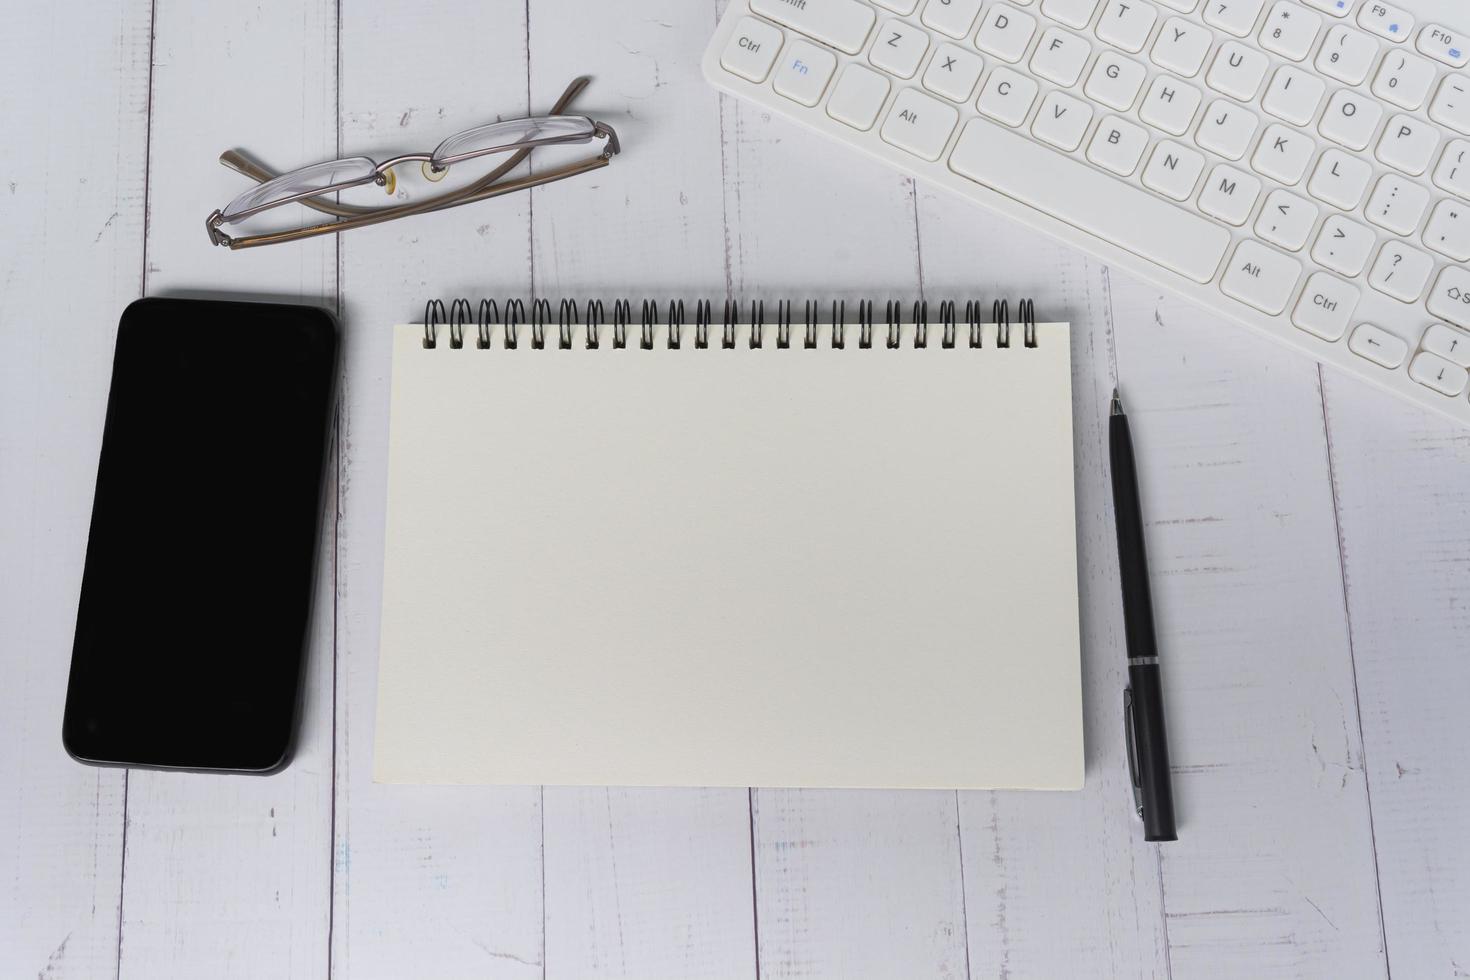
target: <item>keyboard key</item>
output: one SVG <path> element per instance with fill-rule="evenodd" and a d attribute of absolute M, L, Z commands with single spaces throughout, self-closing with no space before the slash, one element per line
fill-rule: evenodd
<path fill-rule="evenodd" d="M 1470 334 L 1442 324 L 1433 324 L 1427 330 L 1421 342 L 1422 348 L 1448 360 L 1461 367 L 1470 367 Z"/>
<path fill-rule="evenodd" d="M 1420 296 L 1435 264 L 1429 255 L 1394 241 L 1389 241 L 1384 244 L 1369 274 L 1369 285 L 1381 292 L 1407 303 L 1415 302 Z"/>
<path fill-rule="evenodd" d="M 1043 0 L 1041 8 L 1043 14 L 1073 28 L 1081 29 L 1086 27 L 1097 8 L 1098 0 Z"/>
<path fill-rule="evenodd" d="M 1350 85 L 1360 85 L 1367 77 L 1378 51 L 1378 44 L 1369 36 L 1359 31 L 1340 25 L 1332 28 L 1322 46 L 1315 61 L 1316 70 Z"/>
<path fill-rule="evenodd" d="M 961 39 L 967 37 L 974 24 L 981 6 L 981 0 L 931 0 L 925 5 L 920 21 L 926 26 L 954 38 Z"/>
<path fill-rule="evenodd" d="M 1258 120 L 1252 113 L 1228 101 L 1216 99 L 1207 110 L 1196 134 L 1196 142 L 1203 148 L 1232 160 L 1237 160 L 1243 157 L 1258 127 Z"/>
<path fill-rule="evenodd" d="M 1350 337 L 1348 347 L 1355 353 L 1386 368 L 1395 369 L 1402 364 L 1408 349 L 1407 343 L 1397 336 L 1371 323 L 1365 323 L 1358 326 Z"/>
<path fill-rule="evenodd" d="M 980 112 L 1010 126 L 1020 126 L 1027 116 L 1038 92 L 1038 84 L 1029 77 L 1003 67 L 999 67 L 993 70 L 982 90 L 977 106 Z"/>
<path fill-rule="evenodd" d="M 1204 11 L 1204 19 L 1207 24 L 1242 38 L 1250 35 L 1266 0 L 1209 0 Z"/>
<path fill-rule="evenodd" d="M 1294 291 L 1301 274 L 1301 267 L 1298 262 L 1254 241 L 1246 240 L 1238 246 L 1221 281 L 1221 289 L 1225 294 L 1274 317 L 1284 311 Z"/>
<path fill-rule="evenodd" d="M 1470 201 L 1470 142 L 1456 140 L 1448 144 L 1433 177 L 1435 185 Z"/>
<path fill-rule="evenodd" d="M 957 102 L 967 102 L 973 93 L 983 68 L 983 58 L 954 44 L 946 43 L 938 47 L 923 78 L 924 87 L 944 97 Z"/>
<path fill-rule="evenodd" d="M 1336 149 L 1330 149 L 1321 156 L 1308 185 L 1309 193 L 1320 200 L 1346 211 L 1356 209 L 1372 176 L 1373 168 L 1368 162 Z"/>
<path fill-rule="evenodd" d="M 1315 116 L 1325 90 L 1325 83 L 1319 78 L 1299 69 L 1289 66 L 1283 66 L 1277 70 L 1262 100 L 1262 106 L 1266 112 L 1297 126 L 1307 126 Z"/>
<path fill-rule="evenodd" d="M 1463 76 L 1447 75 L 1440 85 L 1437 95 L 1429 110 L 1430 118 L 1463 134 L 1470 135 L 1470 81 Z"/>
<path fill-rule="evenodd" d="M 1356 277 L 1361 274 L 1376 242 L 1375 234 L 1365 226 L 1341 216 L 1332 216 L 1325 221 L 1311 253 L 1314 261 L 1347 277 Z"/>
<path fill-rule="evenodd" d="M 1140 108 L 1140 118 L 1145 122 L 1175 136 L 1181 136 L 1190 128 L 1201 101 L 1201 94 L 1197 89 L 1165 75 L 1158 75 L 1154 80 Z"/>
<path fill-rule="evenodd" d="M 1457 326 L 1470 328 L 1470 270 L 1450 264 L 1442 270 L 1428 298 L 1427 307 L 1431 314 Z"/>
<path fill-rule="evenodd" d="M 1100 40 L 1131 53 L 1141 52 L 1159 15 L 1154 7 L 1140 0 L 1109 0 L 1094 31 Z"/>
<path fill-rule="evenodd" d="M 1063 87 L 1070 87 L 1076 83 L 1090 54 L 1090 45 L 1082 38 L 1058 28 L 1050 28 L 1043 35 L 1030 62 L 1031 71 Z"/>
<path fill-rule="evenodd" d="M 1149 141 L 1147 132 L 1139 126 L 1117 117 L 1109 117 L 1100 122 L 1088 149 L 1087 157 L 1095 163 L 1121 176 L 1129 176 L 1136 170 Z"/>
<path fill-rule="evenodd" d="M 827 112 L 831 117 L 856 129 L 866 131 L 873 126 L 890 90 L 890 81 L 883 75 L 857 64 L 848 64 L 840 77 L 827 104 Z"/>
<path fill-rule="evenodd" d="M 1252 160 L 1252 166 L 1258 172 L 1287 185 L 1294 185 L 1301 180 L 1315 152 L 1316 146 L 1309 136 L 1280 124 L 1272 124 L 1265 132 Z"/>
<path fill-rule="evenodd" d="M 1416 44 L 1419 51 L 1440 62 L 1455 68 L 1464 68 L 1470 61 L 1470 47 L 1465 36 L 1438 25 L 1428 24 L 1421 29 Z"/>
<path fill-rule="evenodd" d="M 1217 53 L 1207 77 L 1207 84 L 1213 89 L 1243 102 L 1252 100 L 1259 89 L 1270 63 L 1268 57 L 1260 51 L 1232 41 L 1224 44 Z"/>
<path fill-rule="evenodd" d="M 1198 7 L 1200 0 L 1159 0 L 1163 5 L 1181 13 L 1191 13 Z"/>
<path fill-rule="evenodd" d="M 1470 261 L 1470 205 L 1459 201 L 1444 200 L 1437 205 L 1424 231 L 1423 240 L 1427 247 L 1460 262 Z"/>
<path fill-rule="evenodd" d="M 1301 61 L 1306 57 L 1315 42 L 1322 25 L 1321 17 L 1302 9 L 1298 3 L 1278 0 L 1268 16 L 1260 32 L 1259 39 L 1262 47 L 1292 61 Z"/>
<path fill-rule="evenodd" d="M 902 21 L 888 20 L 883 23 L 869 52 L 869 60 L 874 66 L 905 79 L 913 76 L 928 49 L 929 39 L 927 33 Z"/>
<path fill-rule="evenodd" d="M 1358 94 L 1345 90 L 1340 90 L 1333 95 L 1319 125 L 1319 130 L 1325 137 L 1354 150 L 1366 149 L 1383 115 L 1383 110 L 1380 105 Z"/>
<path fill-rule="evenodd" d="M 1016 63 L 1021 60 L 1036 30 L 1036 19 L 1005 4 L 995 4 L 986 15 L 974 42 L 981 50 L 1007 62 Z"/>
<path fill-rule="evenodd" d="M 1414 23 L 1414 17 L 1401 9 L 1377 0 L 1367 0 L 1360 9 L 1357 17 L 1359 25 L 1373 33 L 1396 42 L 1401 42 L 1411 34 Z"/>
<path fill-rule="evenodd" d="M 1058 153 L 988 121 L 973 118 L 966 126 L 950 158 L 950 166 L 955 172 L 1125 250 L 1141 256 L 1195 282 L 1211 282 L 1230 241 L 1230 234 L 1218 225 L 1157 198 L 1147 192 L 1100 173 L 1091 166 Z"/>
<path fill-rule="evenodd" d="M 1124 112 L 1133 106 L 1146 75 L 1146 70 L 1143 65 L 1112 51 L 1104 51 L 1097 59 L 1084 87 L 1086 95 L 1099 103 Z"/>
<path fill-rule="evenodd" d="M 876 3 L 883 7 L 901 15 L 911 15 L 917 7 L 918 0 L 872 0 Z"/>
<path fill-rule="evenodd" d="M 912 89 L 904 89 L 898 94 L 881 130 L 882 138 L 889 143 L 927 160 L 939 160 L 960 116 L 954 107 Z"/>
<path fill-rule="evenodd" d="M 1350 12 L 1351 6 L 1350 0 L 1302 0 L 1306 5 L 1336 17 L 1345 17 Z"/>
<path fill-rule="evenodd" d="M 1418 185 L 1396 174 L 1387 174 L 1380 178 L 1365 208 L 1365 216 L 1372 222 L 1398 235 L 1409 235 L 1417 228 L 1429 201 L 1429 191 Z"/>
<path fill-rule="evenodd" d="M 1199 73 L 1212 42 L 1212 35 L 1206 28 L 1174 16 L 1165 22 L 1151 50 L 1150 57 L 1155 64 L 1184 77 L 1193 77 Z"/>
<path fill-rule="evenodd" d="M 1288 250 L 1297 251 L 1304 247 L 1309 238 L 1320 210 L 1308 201 L 1289 192 L 1279 189 L 1270 193 L 1255 224 L 1255 233 L 1263 239 Z"/>
<path fill-rule="evenodd" d="M 721 56 L 721 64 L 726 70 L 755 83 L 764 82 L 780 50 L 784 36 L 776 27 L 751 17 L 742 17 Z"/>
<path fill-rule="evenodd" d="M 1439 142 L 1439 133 L 1432 127 L 1410 116 L 1399 114 L 1390 119 L 1380 139 L 1375 152 L 1379 160 L 1406 173 L 1416 176 L 1422 175 L 1433 158 Z"/>
<path fill-rule="evenodd" d="M 1410 363 L 1409 374 L 1413 380 L 1445 395 L 1455 397 L 1463 393 L 1470 382 L 1470 373 L 1463 368 L 1431 352 L 1419 352 Z"/>
<path fill-rule="evenodd" d="M 1052 92 L 1045 98 L 1032 126 L 1032 131 L 1035 136 L 1067 152 L 1077 150 L 1095 112 L 1087 103 L 1060 92 Z"/>
<path fill-rule="evenodd" d="M 787 49 L 776 70 L 773 85 L 776 92 L 803 105 L 814 106 L 819 102 L 835 69 L 837 59 L 829 51 L 804 41 L 795 41 Z"/>
<path fill-rule="evenodd" d="M 1403 51 L 1396 51 L 1385 58 L 1372 86 L 1373 93 L 1401 108 L 1414 110 L 1422 106 L 1435 79 L 1436 71 L 1433 63 Z"/>
<path fill-rule="evenodd" d="M 855 0 L 804 0 L 798 5 L 786 0 L 750 0 L 750 8 L 753 12 L 815 39 L 849 54 L 857 54 L 863 47 L 876 19 L 873 7 Z"/>
<path fill-rule="evenodd" d="M 1200 210 L 1236 226 L 1243 225 L 1253 209 L 1261 189 L 1261 182 L 1251 175 L 1222 163 L 1214 168 L 1207 179 L 1198 201 Z"/>
<path fill-rule="evenodd" d="M 1325 273 L 1316 273 L 1309 279 L 1293 313 L 1292 320 L 1297 327 L 1328 341 L 1337 341 L 1345 334 L 1348 322 L 1356 308 L 1360 297 L 1359 290 Z"/>
<path fill-rule="evenodd" d="M 1205 165 L 1205 156 L 1174 141 L 1165 140 L 1156 145 L 1149 163 L 1142 174 L 1142 182 L 1152 189 L 1179 202 L 1187 201 L 1192 195 Z"/>

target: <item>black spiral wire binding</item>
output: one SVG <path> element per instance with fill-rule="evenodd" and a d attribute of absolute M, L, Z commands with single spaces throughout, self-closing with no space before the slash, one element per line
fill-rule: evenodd
<path fill-rule="evenodd" d="M 613 349 L 626 349 L 628 327 L 631 321 L 631 306 L 628 300 L 620 299 L 614 303 L 613 324 Z"/>
<path fill-rule="evenodd" d="M 733 349 L 735 345 L 735 322 L 738 318 L 738 305 L 735 300 L 727 299 L 724 305 L 724 313 L 722 327 L 721 345 L 722 349 Z"/>
<path fill-rule="evenodd" d="M 488 349 L 491 345 L 491 333 L 493 325 L 501 321 L 497 304 L 492 299 L 481 299 L 478 310 L 477 323 L 477 345 L 479 349 Z"/>
<path fill-rule="evenodd" d="M 501 325 L 505 349 L 518 349 L 521 325 L 529 325 L 532 349 L 544 349 L 551 316 L 550 300 L 532 300 L 529 319 L 524 301 L 510 298 L 504 302 L 504 319 L 495 300 L 481 299 L 474 317 L 469 300 L 456 297 L 447 308 L 443 300 L 431 299 L 425 305 L 422 346 L 433 350 L 437 345 L 441 326 L 447 326 L 450 349 L 463 348 L 466 323 L 473 318 L 477 323 L 477 348 L 491 349 L 495 325 Z M 572 349 L 578 324 L 586 329 L 585 348 L 598 349 L 603 346 L 602 329 L 606 325 L 603 301 L 588 301 L 585 320 L 575 299 L 559 301 L 557 349 Z M 885 348 L 902 348 L 905 324 L 914 323 L 913 347 L 920 349 L 931 346 L 930 312 L 927 300 L 914 300 L 907 320 L 902 301 L 885 300 Z M 999 299 L 992 302 L 989 322 L 995 322 L 997 347 L 1011 348 L 1013 324 L 1021 326 L 1024 348 L 1039 346 L 1035 301 L 1020 299 L 1013 322 L 1009 300 Z M 724 301 L 720 348 L 734 349 L 741 326 L 749 327 L 748 348 L 761 349 L 766 345 L 764 301 L 751 300 L 748 317 L 741 321 L 741 302 L 730 297 Z M 947 350 L 959 346 L 960 317 L 957 302 L 947 299 L 938 306 L 939 345 Z M 657 300 L 641 300 L 639 348 L 652 350 L 657 344 L 660 311 Z M 876 310 L 873 300 L 860 300 L 854 322 L 858 329 L 857 347 L 864 350 L 874 347 Z M 821 320 L 818 301 L 804 301 L 801 347 L 813 350 L 821 345 Z M 632 303 L 624 299 L 612 303 L 613 349 L 626 348 L 632 320 Z M 694 348 L 709 349 L 714 305 L 708 300 L 698 300 L 694 308 Z M 667 348 L 679 349 L 684 345 L 685 305 L 682 300 L 670 300 L 667 305 Z M 834 349 L 846 349 L 849 326 L 845 301 L 832 300 L 830 308 L 831 335 L 827 345 Z M 777 302 L 774 320 L 776 349 L 792 347 L 793 302 L 784 300 Z M 967 299 L 963 314 L 970 349 L 983 347 L 982 303 Z"/>
<path fill-rule="evenodd" d="M 997 324 L 997 347 L 1002 348 L 1010 348 L 1010 322 L 1009 303 L 1005 300 L 997 300 L 993 302 L 992 313 L 992 320 Z"/>
<path fill-rule="evenodd" d="M 599 348 L 600 338 L 600 333 L 604 318 L 604 310 L 603 303 L 599 300 L 594 300 L 587 303 L 586 336 L 585 345 L 587 349 L 594 350 Z"/>
<path fill-rule="evenodd" d="M 685 313 L 683 300 L 670 300 L 668 307 L 667 321 L 669 330 L 666 346 L 670 349 L 677 349 L 681 347 Z"/>
<path fill-rule="evenodd" d="M 532 301 L 531 329 L 532 335 L 532 349 L 545 349 L 546 328 L 550 318 L 550 302 L 543 299 Z"/>
<path fill-rule="evenodd" d="M 518 348 L 519 340 L 519 328 L 525 317 L 524 304 L 519 300 L 507 300 L 504 327 L 504 345 L 506 349 L 514 350 Z"/>
<path fill-rule="evenodd" d="M 578 309 L 576 301 L 564 298 L 559 305 L 558 327 L 558 349 L 572 349 L 572 337 L 575 325 L 579 322 Z"/>
<path fill-rule="evenodd" d="M 695 349 L 708 349 L 709 331 L 712 314 L 711 303 L 707 300 L 701 300 L 696 303 L 695 312 Z"/>
<path fill-rule="evenodd" d="M 1034 300 L 1028 298 L 1020 301 L 1019 306 L 1019 317 L 1023 325 L 1024 345 L 1028 348 L 1035 348 L 1037 344 L 1037 327 Z"/>
<path fill-rule="evenodd" d="M 448 321 L 450 341 L 449 345 L 451 349 L 459 349 L 463 347 L 463 329 L 465 321 L 470 318 L 471 309 L 468 299 L 459 298 L 452 301 L 449 310 Z"/>
<path fill-rule="evenodd" d="M 439 324 L 445 322 L 446 318 L 445 308 L 443 302 L 437 299 L 432 299 L 426 302 L 424 318 L 424 329 L 423 348 L 428 349 L 434 349 L 437 344 L 437 329 Z"/>
<path fill-rule="evenodd" d="M 777 305 L 777 334 L 776 345 L 778 349 L 789 349 L 790 345 L 791 323 L 791 301 L 780 301 Z"/>

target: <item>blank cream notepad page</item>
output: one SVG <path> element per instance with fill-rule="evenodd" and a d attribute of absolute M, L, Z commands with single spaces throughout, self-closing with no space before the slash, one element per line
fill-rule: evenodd
<path fill-rule="evenodd" d="M 424 347 L 422 325 L 394 328 L 389 489 L 374 773 L 381 782 L 771 786 L 1080 788 L 1083 763 L 1068 327 L 1042 323 L 1035 347 L 999 347 L 989 326 L 981 348 L 914 347 L 909 327 L 902 348 L 858 348 L 854 326 L 835 350 L 824 326 L 819 348 L 777 348 L 769 326 L 760 350 L 749 346 L 696 348 L 686 327 L 681 348 L 640 348 L 635 325 L 628 348 L 586 348 L 580 328 L 571 349 L 559 349 L 554 325 L 545 349 L 532 349 L 524 326 L 517 349 L 477 349 L 472 327 L 463 347 Z"/>

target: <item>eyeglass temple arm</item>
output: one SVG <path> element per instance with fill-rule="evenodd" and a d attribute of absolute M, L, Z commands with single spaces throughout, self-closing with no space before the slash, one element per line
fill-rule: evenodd
<path fill-rule="evenodd" d="M 593 161 L 574 165 L 530 178 L 522 178 L 502 186 L 493 186 L 502 177 L 521 163 L 531 153 L 531 148 L 518 149 L 503 163 L 477 181 L 454 193 L 402 208 L 373 208 L 339 204 L 323 198 L 305 199 L 297 202 L 320 212 L 349 220 L 314 226 L 298 230 L 233 239 L 229 242 L 230 248 L 249 247 L 355 228 L 413 214 L 427 213 L 562 179 L 606 165 L 609 156 L 621 152 L 616 132 L 602 123 L 596 123 L 596 133 L 608 140 L 605 154 Z M 221 164 L 259 183 L 275 178 L 278 174 L 234 149 L 220 155 Z M 551 109 L 549 115 L 561 115 L 590 82 L 590 76 L 580 76 L 571 82 Z"/>

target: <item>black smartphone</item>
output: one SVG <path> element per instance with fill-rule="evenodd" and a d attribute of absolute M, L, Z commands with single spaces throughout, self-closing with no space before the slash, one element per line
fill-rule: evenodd
<path fill-rule="evenodd" d="M 329 313 L 305 306 L 174 299 L 142 299 L 126 307 L 119 324 L 63 721 L 63 743 L 72 757 L 91 764 L 238 772 L 268 772 L 283 767 L 289 758 L 301 698 L 339 344 L 337 327 Z"/>

